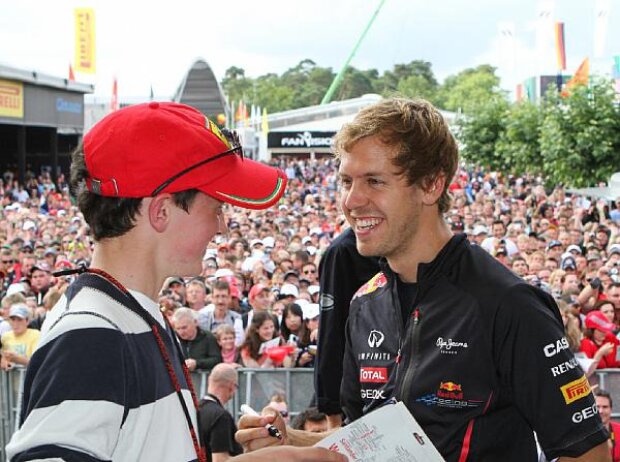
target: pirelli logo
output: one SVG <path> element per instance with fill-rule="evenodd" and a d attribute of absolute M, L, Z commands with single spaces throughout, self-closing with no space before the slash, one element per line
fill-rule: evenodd
<path fill-rule="evenodd" d="M 589 383 L 585 375 L 580 378 L 566 384 L 561 387 L 561 390 L 567 405 L 589 395 L 591 391 Z"/>

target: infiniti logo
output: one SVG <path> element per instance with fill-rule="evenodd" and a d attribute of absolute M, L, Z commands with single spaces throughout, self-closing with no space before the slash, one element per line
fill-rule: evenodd
<path fill-rule="evenodd" d="M 371 330 L 368 339 L 368 345 L 372 348 L 377 348 L 383 343 L 384 339 L 385 338 L 383 333 L 379 331 L 375 330 Z"/>

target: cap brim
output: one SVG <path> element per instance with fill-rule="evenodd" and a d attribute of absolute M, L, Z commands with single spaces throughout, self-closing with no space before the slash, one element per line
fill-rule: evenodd
<path fill-rule="evenodd" d="M 208 195 L 227 203 L 244 208 L 255 209 L 267 209 L 277 203 L 284 193 L 288 179 L 282 170 L 248 159 L 242 159 L 235 155 L 234 165 L 223 175 L 197 188 Z"/>

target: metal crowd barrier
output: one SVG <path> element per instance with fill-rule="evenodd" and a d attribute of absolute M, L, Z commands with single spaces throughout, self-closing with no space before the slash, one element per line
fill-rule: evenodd
<path fill-rule="evenodd" d="M 279 369 L 249 369 L 239 368 L 239 388 L 235 395 L 226 406 L 229 412 L 238 419 L 241 415 L 240 405 L 246 403 L 259 411 L 266 406 L 274 394 L 280 394 L 284 396 L 288 405 L 289 415 L 294 416 L 309 406 L 314 394 L 313 369 L 305 368 Z M 16 368 L 9 371 L 0 371 L 0 461 L 6 461 L 5 446 L 19 426 L 19 417 L 23 393 L 23 383 L 25 375 L 25 368 Z M 206 395 L 208 380 L 208 372 L 192 373 L 193 384 L 199 399 Z"/>
<path fill-rule="evenodd" d="M 246 403 L 258 411 L 267 405 L 273 395 L 278 394 L 283 395 L 288 405 L 289 415 L 293 417 L 308 407 L 313 399 L 314 395 L 313 369 L 307 368 L 248 369 L 239 368 L 239 387 L 237 392 L 227 405 L 227 409 L 237 419 L 241 416 L 240 405 Z M 19 414 L 22 398 L 22 390 L 25 373 L 25 368 L 15 368 L 7 372 L 0 370 L 0 460 L 5 461 L 5 447 L 14 431 L 19 427 Z M 596 371 L 590 378 L 590 383 L 608 391 L 616 404 L 612 417 L 615 421 L 620 421 L 620 369 L 605 369 Z M 192 374 L 195 389 L 200 400 L 207 393 L 208 373 L 203 372 Z"/>

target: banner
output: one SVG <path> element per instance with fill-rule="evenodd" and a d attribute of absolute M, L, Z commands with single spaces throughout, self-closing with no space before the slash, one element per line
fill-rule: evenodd
<path fill-rule="evenodd" d="M 110 106 L 110 111 L 113 112 L 119 109 L 118 94 L 118 89 L 117 80 L 115 76 L 113 83 L 112 94 Z"/>
<path fill-rule="evenodd" d="M 0 80 L 0 117 L 24 118 L 24 97 L 23 84 L 20 82 L 16 82 L 4 80 Z"/>
<path fill-rule="evenodd" d="M 557 69 L 561 71 L 562 70 L 566 70 L 566 59 L 565 44 L 564 27 L 564 23 L 560 22 L 555 22 L 555 36 L 557 63 Z"/>
<path fill-rule="evenodd" d="M 611 0 L 597 0 L 595 5 L 594 18 L 594 58 L 602 58 L 604 54 L 607 35 L 608 22 L 610 13 L 611 4 Z"/>
<path fill-rule="evenodd" d="M 588 85 L 589 81 L 589 58 L 585 58 L 580 65 L 573 76 L 566 84 L 562 93 L 562 96 L 567 96 L 570 89 L 578 85 Z"/>
<path fill-rule="evenodd" d="M 75 57 L 74 62 L 76 71 L 87 73 L 95 73 L 95 23 L 94 10 L 91 8 L 76 8 L 74 11 L 75 25 Z"/>

